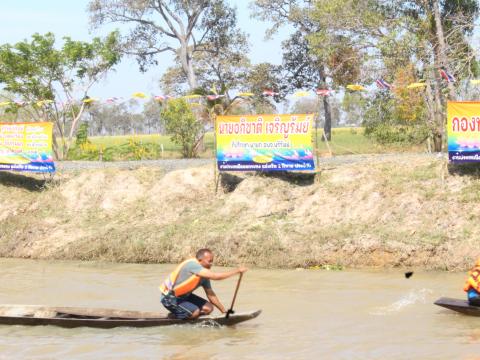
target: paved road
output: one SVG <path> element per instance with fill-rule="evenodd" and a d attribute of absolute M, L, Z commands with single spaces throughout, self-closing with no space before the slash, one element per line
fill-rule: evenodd
<path fill-rule="evenodd" d="M 132 169 L 140 167 L 158 167 L 163 168 L 167 172 L 179 169 L 202 166 L 210 164 L 213 166 L 213 159 L 164 159 L 162 160 L 119 161 L 115 162 L 85 161 L 60 161 L 55 163 L 57 170 L 62 171 L 71 171 L 85 169 L 117 168 Z M 396 153 L 392 154 L 379 154 L 357 155 L 346 155 L 330 157 L 323 157 L 319 159 L 320 165 L 337 165 L 367 162 L 381 161 L 385 160 L 409 157 L 412 158 L 418 157 L 419 158 L 429 157 L 433 158 L 438 157 L 446 157 L 446 154 L 413 153 Z"/>

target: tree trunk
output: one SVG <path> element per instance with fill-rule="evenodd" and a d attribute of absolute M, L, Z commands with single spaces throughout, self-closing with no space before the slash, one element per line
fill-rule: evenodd
<path fill-rule="evenodd" d="M 426 100 L 428 111 L 428 123 L 434 146 L 433 151 L 436 152 L 441 152 L 443 147 L 444 127 L 444 121 L 443 106 L 440 98 L 441 94 L 438 90 L 438 79 L 436 79 L 437 74 L 434 70 L 432 78 L 427 80 L 426 95 Z M 435 91 L 432 91 L 431 81 L 435 82 Z"/>
<path fill-rule="evenodd" d="M 180 50 L 180 60 L 182 68 L 187 78 L 190 89 L 191 91 L 197 87 L 197 82 L 193 67 L 192 56 L 188 48 L 188 44 L 184 41 L 181 41 Z"/>
<path fill-rule="evenodd" d="M 332 123 L 331 110 L 328 98 L 328 96 L 323 96 L 324 114 L 324 137 L 322 137 L 322 141 L 325 141 L 325 139 L 329 141 L 331 140 L 331 131 Z M 321 86 L 321 88 L 326 88 L 326 78 L 325 71 L 322 67 L 320 70 Z"/>
<path fill-rule="evenodd" d="M 322 137 L 322 141 L 325 141 L 325 137 L 329 142 L 331 139 L 331 110 L 328 98 L 328 96 L 324 96 L 323 98 L 324 112 L 325 119 L 324 128 L 324 137 Z"/>
<path fill-rule="evenodd" d="M 439 62 L 441 66 L 447 71 L 448 67 L 447 50 L 447 43 L 446 45 L 443 29 L 441 18 L 440 8 L 438 0 L 433 0 L 433 12 L 435 23 L 436 36 L 438 48 L 435 52 Z M 452 82 L 448 82 L 449 96 L 450 100 L 455 100 L 455 90 Z"/>

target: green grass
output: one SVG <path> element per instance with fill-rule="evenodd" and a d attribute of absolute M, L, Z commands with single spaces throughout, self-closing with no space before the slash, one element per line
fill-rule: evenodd
<path fill-rule="evenodd" d="M 105 136 L 89 137 L 91 144 L 87 150 L 74 147 L 69 154 L 69 160 L 98 160 L 100 148 L 103 153 L 103 160 L 109 161 L 122 160 L 154 159 L 159 158 L 181 158 L 181 147 L 172 142 L 169 135 L 151 134 L 145 135 Z M 327 143 L 322 140 L 323 129 L 319 129 L 313 133 L 313 145 L 318 147 L 318 154 L 325 155 L 370 154 L 400 152 L 420 152 L 425 151 L 425 146 L 421 145 L 414 146 L 397 144 L 387 145 L 379 145 L 364 135 L 364 128 L 333 128 L 332 133 L 332 139 Z M 206 134 L 204 139 L 205 151 L 199 153 L 199 157 L 212 157 L 214 152 L 214 136 L 211 132 Z"/>
<path fill-rule="evenodd" d="M 323 129 L 318 129 L 317 134 L 317 144 L 319 153 L 329 153 L 328 145 L 329 146 L 333 155 L 362 154 L 390 153 L 393 152 L 419 152 L 425 150 L 425 146 L 404 145 L 400 144 L 382 145 L 376 143 L 372 140 L 364 135 L 364 128 L 334 128 L 332 131 L 332 136 L 331 140 L 328 144 L 324 141 L 322 141 L 323 135 Z M 315 141 L 315 133 L 313 138 Z"/>
<path fill-rule="evenodd" d="M 135 135 L 113 136 L 97 136 L 88 138 L 92 144 L 99 146 L 108 147 L 114 147 L 121 146 L 127 144 L 132 141 L 139 142 L 143 144 L 148 144 L 163 145 L 164 152 L 165 151 L 179 152 L 181 148 L 180 146 L 172 142 L 169 135 L 151 134 L 146 135 Z M 207 133 L 205 136 L 205 145 L 207 149 L 213 149 L 213 133 Z"/>

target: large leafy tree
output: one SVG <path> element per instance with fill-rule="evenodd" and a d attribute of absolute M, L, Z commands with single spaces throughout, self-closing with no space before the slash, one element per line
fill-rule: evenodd
<path fill-rule="evenodd" d="M 217 50 L 228 46 L 231 40 L 237 36 L 236 19 L 236 11 L 223 0 L 93 0 L 89 4 L 89 10 L 92 24 L 97 27 L 107 23 L 116 23 L 129 25 L 129 31 L 126 37 L 126 52 L 137 56 L 141 69 L 145 71 L 147 67 L 158 63 L 158 55 L 165 52 L 170 52 L 178 59 L 183 73 L 187 78 L 189 89 L 194 90 L 198 85 L 197 75 L 195 69 L 196 53 L 204 53 L 214 57 Z"/>
<path fill-rule="evenodd" d="M 244 87 L 244 79 L 250 68 L 250 62 L 246 54 L 248 53 L 249 47 L 246 35 L 238 30 L 236 36 L 230 39 L 229 43 L 221 46 L 217 44 L 213 43 L 209 45 L 210 52 L 198 52 L 194 54 L 195 68 L 195 75 L 197 79 L 197 88 L 193 89 L 193 93 L 201 95 L 222 95 L 217 99 L 211 100 L 207 103 L 210 107 L 214 105 L 222 105 L 223 109 L 227 109 L 234 99 L 231 95 L 231 91 Z M 161 86 L 166 94 L 174 95 L 183 95 L 188 92 L 188 79 L 185 73 L 183 72 L 179 61 L 177 61 L 177 65 L 170 67 L 161 78 Z"/>
<path fill-rule="evenodd" d="M 290 92 L 294 89 L 307 88 L 326 88 L 329 80 L 344 82 L 355 78 L 359 74 L 355 68 L 356 58 L 352 56 L 352 51 L 339 41 L 337 43 L 337 51 L 323 54 L 316 52 L 310 40 L 310 35 L 315 34 L 320 30 L 319 24 L 311 19 L 311 13 L 314 8 L 314 2 L 307 0 L 256 0 L 252 6 L 255 11 L 255 16 L 263 20 L 267 20 L 273 23 L 267 35 L 274 33 L 281 25 L 291 25 L 295 30 L 290 38 L 283 43 L 283 64 L 282 89 L 286 92 Z M 329 98 L 323 96 L 324 126 L 324 132 L 326 139 L 331 140 L 331 132 L 332 116 Z M 347 63 L 350 67 L 343 78 L 339 76 L 346 68 Z"/>
<path fill-rule="evenodd" d="M 332 51 L 336 45 L 336 40 L 339 36 L 347 40 L 356 51 L 363 65 L 363 78 L 386 77 L 390 81 L 394 80 L 393 75 L 401 68 L 413 64 L 415 68 L 415 77 L 426 80 L 425 101 L 428 111 L 425 121 L 429 126 L 435 150 L 440 151 L 442 147 L 444 132 L 445 93 L 453 100 L 456 92 L 454 83 L 446 83 L 441 79 L 438 69 L 443 68 L 455 75 L 472 74 L 476 72 L 476 59 L 466 37 L 472 32 L 474 22 L 478 15 L 478 2 L 470 0 L 414 0 L 410 1 L 400 0 L 389 1 L 373 0 L 346 0 L 341 3 L 334 0 L 318 0 L 310 17 L 320 31 L 309 36 L 319 55 Z"/>
<path fill-rule="evenodd" d="M 79 122 L 85 110 L 89 106 L 88 93 L 91 87 L 103 77 L 120 61 L 119 42 L 118 33 L 113 32 L 104 39 L 95 38 L 90 42 L 75 41 L 68 37 L 63 38 L 63 44 L 59 49 L 55 45 L 55 37 L 51 32 L 44 35 L 34 34 L 31 41 L 22 41 L 13 45 L 7 44 L 0 46 L 0 84 L 4 85 L 4 90 L 14 99 L 19 101 L 11 106 L 9 111 L 21 113 L 22 118 L 34 121 L 46 120 L 54 123 L 53 151 L 58 159 L 63 159 L 67 154 Z"/>

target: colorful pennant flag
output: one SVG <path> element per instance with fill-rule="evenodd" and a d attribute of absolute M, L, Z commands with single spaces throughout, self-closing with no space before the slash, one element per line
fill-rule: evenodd
<path fill-rule="evenodd" d="M 44 107 L 42 106 L 47 105 L 53 103 L 53 100 L 41 100 L 37 102 L 36 101 L 36 105 L 39 107 Z"/>
<path fill-rule="evenodd" d="M 193 94 L 189 95 L 183 96 L 183 98 L 190 99 L 195 99 L 200 98 L 203 96 L 196 94 Z"/>
<path fill-rule="evenodd" d="M 226 95 L 207 95 L 207 100 L 212 101 L 216 100 L 225 96 Z"/>
<path fill-rule="evenodd" d="M 329 89 L 317 89 L 316 92 L 317 95 L 322 96 L 329 96 L 332 92 L 333 94 L 333 91 Z"/>
<path fill-rule="evenodd" d="M 479 85 L 480 83 L 480 79 L 473 79 L 469 81 L 471 82 L 470 83 L 473 85 Z"/>
<path fill-rule="evenodd" d="M 110 103 L 115 103 L 120 99 L 116 97 L 112 97 L 105 100 L 107 101 L 105 102 Z"/>
<path fill-rule="evenodd" d="M 440 76 L 448 83 L 452 83 L 455 82 L 455 78 L 450 74 L 443 68 L 439 69 Z"/>
<path fill-rule="evenodd" d="M 254 93 L 248 92 L 240 92 L 242 93 L 238 93 L 237 96 L 242 97 L 250 97 L 254 96 Z"/>
<path fill-rule="evenodd" d="M 279 95 L 279 93 L 269 89 L 267 89 L 263 91 L 262 95 L 267 96 L 272 96 Z"/>
<path fill-rule="evenodd" d="M 351 85 L 347 85 L 347 89 L 354 91 L 364 91 L 367 89 L 361 85 L 355 84 L 349 84 Z"/>
<path fill-rule="evenodd" d="M 405 88 L 409 89 L 422 88 L 428 86 L 424 83 L 416 82 L 418 83 L 412 83 L 410 84 Z"/>
<path fill-rule="evenodd" d="M 3 101 L 5 102 L 0 102 L 0 107 L 2 107 L 10 105 L 12 103 L 9 101 Z"/>
<path fill-rule="evenodd" d="M 136 92 L 132 94 L 132 97 L 135 98 L 143 99 L 147 98 L 147 95 L 145 93 L 141 92 Z"/>
<path fill-rule="evenodd" d="M 298 97 L 306 97 L 312 95 L 309 92 L 305 91 L 299 91 L 295 93 L 294 92 L 293 96 Z"/>
<path fill-rule="evenodd" d="M 161 102 L 169 99 L 170 97 L 171 99 L 171 96 L 165 95 L 156 95 L 158 96 L 154 96 L 154 98 L 156 101 L 160 101 Z"/>
<path fill-rule="evenodd" d="M 376 81 L 376 85 L 381 89 L 385 89 L 390 90 L 392 87 L 393 86 L 384 80 L 382 79 L 377 79 Z"/>

